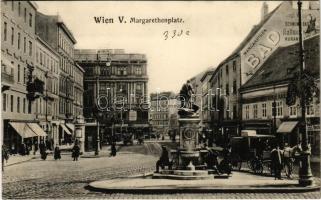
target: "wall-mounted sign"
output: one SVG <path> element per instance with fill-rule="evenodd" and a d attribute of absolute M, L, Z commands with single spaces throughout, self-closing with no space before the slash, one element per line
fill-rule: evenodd
<path fill-rule="evenodd" d="M 280 47 L 288 46 L 296 43 L 299 41 L 298 10 L 293 8 L 290 1 L 285 1 L 280 6 L 265 23 L 247 43 L 240 53 L 241 57 L 241 68 L 242 76 L 241 74 L 242 81 L 241 79 L 242 85 L 254 74 L 256 70 L 260 68 L 267 59 L 271 56 L 274 51 Z M 320 28 L 320 15 L 318 10 L 312 10 L 302 9 L 302 17 L 303 35 L 305 39 L 307 39 L 316 35 L 319 34 Z"/>

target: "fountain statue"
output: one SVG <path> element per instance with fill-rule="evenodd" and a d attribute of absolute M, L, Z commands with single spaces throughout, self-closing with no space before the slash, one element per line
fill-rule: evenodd
<path fill-rule="evenodd" d="M 195 104 L 193 102 L 195 94 L 192 86 L 188 80 L 183 86 L 180 92 L 180 96 L 181 106 L 178 110 L 179 120 L 178 118 L 179 126 L 179 132 L 180 136 L 179 143 L 179 147 L 175 150 L 171 150 L 171 154 L 174 159 L 175 163 L 173 163 L 172 169 L 163 170 L 158 173 L 154 173 L 153 178 L 160 178 L 183 179 L 204 179 L 213 178 L 213 174 L 209 174 L 205 166 L 202 162 L 202 156 L 206 150 L 201 150 L 201 144 L 200 146 L 198 135 L 199 137 L 200 120 L 198 112 L 199 107 Z"/>

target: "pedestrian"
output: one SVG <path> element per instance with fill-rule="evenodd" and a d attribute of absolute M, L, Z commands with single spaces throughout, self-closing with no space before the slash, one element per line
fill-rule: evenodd
<path fill-rule="evenodd" d="M 73 161 L 78 161 L 78 157 L 80 156 L 80 148 L 76 142 L 74 146 L 72 149 L 72 153 Z"/>
<path fill-rule="evenodd" d="M 274 148 L 271 152 L 271 161 L 272 169 L 274 174 L 275 180 L 277 179 L 281 180 L 282 178 L 281 179 L 282 162 L 282 152 L 278 145 L 277 144 L 276 148 Z"/>
<path fill-rule="evenodd" d="M 114 155 L 115 157 L 117 152 L 116 149 L 116 145 L 114 141 L 111 146 L 111 154 L 110 155 L 114 157 Z"/>
<path fill-rule="evenodd" d="M 168 152 L 165 146 L 162 146 L 162 153 L 159 160 L 156 163 L 156 173 L 159 173 L 159 168 L 160 166 L 163 170 L 165 166 L 168 166 L 170 170 L 172 166 L 171 165 L 170 160 L 169 162 Z"/>
<path fill-rule="evenodd" d="M 57 160 L 59 159 L 60 161 L 61 157 L 61 154 L 58 144 L 57 144 L 54 150 L 54 159 Z"/>
<path fill-rule="evenodd" d="M 6 145 L 3 144 L 2 147 L 2 171 L 4 171 L 4 161 L 5 159 L 7 163 L 9 158 L 9 153 L 7 148 Z"/>
<path fill-rule="evenodd" d="M 40 151 L 41 157 L 43 160 L 46 160 L 47 157 L 46 146 L 44 142 L 45 141 L 40 141 L 39 147 Z"/>

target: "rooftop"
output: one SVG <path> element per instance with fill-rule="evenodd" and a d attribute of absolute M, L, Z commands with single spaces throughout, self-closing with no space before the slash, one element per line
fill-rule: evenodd
<path fill-rule="evenodd" d="M 299 49 L 299 43 L 285 47 L 281 47 L 276 50 L 266 61 L 254 75 L 242 86 L 242 90 L 248 89 L 255 88 L 262 86 L 272 85 L 276 83 L 286 83 L 293 77 L 294 73 L 299 71 L 300 68 L 298 51 Z M 310 71 L 314 76 L 320 77 L 320 50 L 319 52 L 320 38 L 319 40 L 320 35 L 317 35 L 304 41 L 304 46 L 306 57 L 305 65 L 306 69 Z"/>

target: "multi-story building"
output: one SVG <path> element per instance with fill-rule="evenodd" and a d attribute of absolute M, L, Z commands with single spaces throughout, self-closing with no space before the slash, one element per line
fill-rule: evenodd
<path fill-rule="evenodd" d="M 211 96 L 213 92 L 211 92 L 210 81 L 209 81 L 213 74 L 215 69 L 209 69 L 203 76 L 200 80 L 201 81 L 202 93 L 201 92 L 202 98 L 202 102 L 200 110 L 200 116 L 202 124 L 205 129 L 210 129 L 211 125 L 210 126 L 211 120 L 211 112 L 210 114 L 211 108 L 209 107 L 210 105 L 210 101 L 212 100 Z"/>
<path fill-rule="evenodd" d="M 80 49 L 75 51 L 75 61 L 86 71 L 84 79 L 84 116 L 86 120 L 85 143 L 85 150 L 95 149 L 97 145 L 97 140 L 105 142 L 107 138 L 112 132 L 119 133 L 124 131 L 133 132 L 149 130 L 148 115 L 147 88 L 148 77 L 147 74 L 147 60 L 145 54 L 127 54 L 124 50 L 112 49 Z M 104 115 L 101 117 L 97 118 L 98 114 Z M 100 97 L 99 105 L 97 97 Z M 113 127 L 111 121 L 115 121 Z M 98 122 L 102 118 L 101 124 Z M 97 111 L 99 106 L 100 112 Z"/>
<path fill-rule="evenodd" d="M 36 17 L 36 31 L 40 38 L 47 42 L 52 48 L 58 52 L 59 56 L 59 66 L 60 70 L 59 79 L 59 128 L 59 132 L 58 141 L 59 145 L 69 144 L 75 139 L 75 125 L 77 118 L 81 118 L 82 114 L 81 103 L 79 96 L 82 96 L 81 84 L 83 71 L 80 66 L 76 66 L 74 59 L 74 46 L 76 41 L 72 33 L 61 19 L 59 15 L 51 16 L 37 12 Z"/>
<path fill-rule="evenodd" d="M 150 96 L 150 122 L 152 126 L 153 131 L 157 132 L 159 135 L 164 136 L 170 133 L 171 130 L 176 132 L 178 128 L 177 119 L 177 109 L 180 104 L 180 103 L 177 99 L 176 95 L 172 92 L 162 92 L 158 93 L 152 93 Z"/>
<path fill-rule="evenodd" d="M 262 66 L 252 77 L 248 82 L 241 87 L 242 103 L 243 112 L 242 117 L 244 129 L 255 130 L 259 134 L 281 134 L 285 136 L 284 141 L 292 146 L 297 144 L 301 141 L 299 131 L 298 125 L 301 115 L 301 109 L 298 98 L 294 105 L 288 106 L 286 102 L 288 86 L 294 74 L 299 71 L 299 59 L 298 54 L 299 44 L 295 44 L 287 47 L 280 47 Z M 309 139 L 312 149 L 313 155 L 320 155 L 320 106 L 318 98 L 314 98 L 311 103 L 306 105 L 307 128 Z M 306 51 L 305 67 L 313 75 L 318 86 L 320 85 L 320 68 L 319 35 L 304 41 L 304 47 Z M 275 101 L 275 116 L 273 115 L 272 106 Z"/>
<path fill-rule="evenodd" d="M 28 98 L 27 84 L 37 81 L 40 90 L 33 91 L 41 95 L 41 88 L 44 84 L 33 76 L 39 71 L 35 66 L 35 52 L 36 46 L 35 23 L 35 18 L 37 10 L 37 5 L 29 1 L 1 1 L 1 62 L 2 106 L 2 124 L 3 140 L 4 144 L 8 146 L 12 153 L 18 153 L 23 142 L 30 147 L 32 143 L 41 137 L 46 135 L 39 125 L 37 120 L 35 120 L 35 104 L 33 100 Z"/>
<path fill-rule="evenodd" d="M 59 125 L 58 115 L 59 97 L 59 76 L 60 72 L 59 63 L 59 54 L 52 47 L 39 37 L 37 35 L 36 42 L 36 48 L 35 52 L 36 56 L 35 63 L 35 71 L 34 75 L 44 82 L 44 92 L 42 96 L 35 100 L 35 118 L 40 122 L 40 126 L 47 132 L 48 136 L 48 140 L 51 141 L 51 144 L 54 145 L 55 141 L 58 141 L 59 131 L 58 133 Z"/>
<path fill-rule="evenodd" d="M 297 10 L 292 2 L 283 2 L 269 14 L 267 5 L 264 2 L 262 10 L 262 18 L 259 24 L 255 25 L 250 32 L 240 44 L 232 53 L 232 54 L 222 61 L 218 66 L 210 79 L 212 91 L 219 89 L 222 95 L 217 95 L 223 96 L 221 104 L 224 104 L 221 110 L 212 112 L 212 126 L 216 133 L 220 135 L 223 134 L 227 139 L 231 136 L 239 134 L 242 127 L 242 114 L 241 97 L 239 88 L 247 82 L 253 75 L 279 47 L 291 45 L 298 42 L 298 23 Z M 303 28 L 306 33 L 304 38 L 311 38 L 319 32 L 319 25 L 313 26 L 313 21 L 319 21 L 319 7 L 314 3 L 310 3 L 308 9 L 303 9 Z"/>

